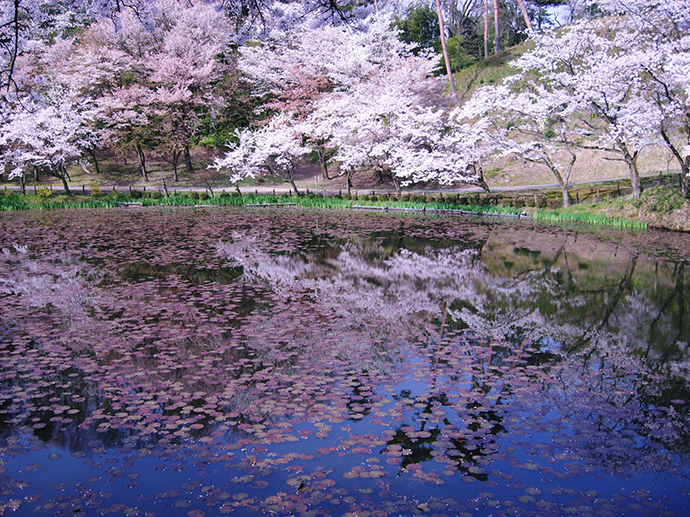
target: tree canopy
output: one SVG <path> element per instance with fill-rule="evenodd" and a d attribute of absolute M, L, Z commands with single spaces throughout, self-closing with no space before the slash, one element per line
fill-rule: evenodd
<path fill-rule="evenodd" d="M 51 2 L 35 0 L 2 0 L 0 35 L 2 78 L 0 134 L 3 162 L 11 177 L 23 178 L 29 170 L 55 175 L 67 186 L 70 167 L 79 164 L 99 170 L 98 151 L 135 152 L 143 179 L 147 180 L 147 155 L 154 154 L 170 162 L 176 180 L 181 159 L 191 174 L 190 148 L 202 145 L 231 146 L 211 166 L 238 184 L 243 178 L 265 173 L 284 177 L 295 186 L 295 171 L 306 155 L 316 156 L 324 177 L 343 176 L 351 187 L 353 176 L 365 170 L 400 187 L 410 183 L 478 184 L 488 189 L 482 170 L 488 161 L 513 156 L 548 170 L 560 184 L 566 204 L 572 168 L 583 149 L 625 162 L 636 196 L 641 192 L 639 157 L 649 147 L 665 148 L 680 169 L 683 193 L 690 197 L 690 8 L 685 1 L 600 0 L 579 11 L 561 1 L 488 2 L 468 1 L 456 5 L 440 4 L 440 12 L 418 3 L 396 18 L 390 5 L 362 2 L 223 2 L 167 0 L 120 2 Z M 462 106 L 455 106 L 439 77 L 439 14 L 447 19 L 449 60 L 456 70 L 482 60 L 479 42 L 493 7 L 498 33 L 512 25 L 516 40 L 531 39 L 508 79 L 480 87 Z M 558 13 L 567 12 L 570 22 L 555 28 Z"/>

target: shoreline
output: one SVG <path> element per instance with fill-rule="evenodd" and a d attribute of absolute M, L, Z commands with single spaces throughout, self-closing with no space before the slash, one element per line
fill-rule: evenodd
<path fill-rule="evenodd" d="M 348 194 L 339 189 L 311 189 L 303 187 L 298 198 L 292 189 L 282 185 L 241 186 L 242 197 L 232 188 L 224 187 L 213 189 L 213 197 L 205 187 L 153 187 L 91 186 L 72 186 L 72 197 L 66 196 L 61 186 L 27 186 L 25 195 L 20 194 L 18 186 L 4 185 L 4 192 L 0 196 L 0 211 L 29 209 L 48 210 L 64 208 L 104 208 L 130 204 L 143 206 L 164 205 L 186 206 L 203 205 L 249 205 L 292 204 L 305 207 L 346 208 L 365 210 L 411 211 L 449 213 L 455 212 L 459 215 L 502 215 L 510 217 L 527 217 L 550 222 L 564 222 L 611 226 L 636 230 L 648 228 L 690 232 L 690 200 L 683 198 L 675 178 L 677 173 L 662 177 L 654 174 L 645 178 L 648 184 L 639 199 L 629 199 L 623 179 L 602 180 L 595 183 L 578 183 L 569 190 L 573 204 L 568 208 L 563 208 L 559 190 L 550 185 L 539 186 L 497 187 L 489 194 L 476 187 L 456 189 L 409 189 L 397 196 L 395 190 L 380 188 L 354 189 Z"/>

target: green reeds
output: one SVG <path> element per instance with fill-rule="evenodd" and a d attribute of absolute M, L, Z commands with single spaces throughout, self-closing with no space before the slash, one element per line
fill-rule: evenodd
<path fill-rule="evenodd" d="M 125 195 L 79 201 L 47 201 L 31 195 L 25 196 L 10 195 L 0 196 L 0 210 L 23 210 L 27 209 L 50 210 L 65 208 L 104 208 L 122 206 L 128 203 L 134 203 L 143 206 L 197 206 L 201 205 L 228 206 L 277 207 L 287 205 L 295 205 L 299 207 L 336 209 L 367 208 L 396 211 L 421 211 L 429 213 L 442 212 L 459 214 L 520 216 L 523 212 L 523 208 L 485 204 L 470 205 L 438 200 L 425 202 L 421 201 L 380 200 L 372 201 L 367 199 L 353 200 L 331 197 L 309 195 L 305 196 L 278 196 L 270 194 L 248 194 L 240 196 L 233 195 L 223 194 L 206 198 L 196 195 L 179 194 L 168 197 L 152 198 L 131 198 Z M 592 225 L 604 225 L 622 229 L 647 229 L 648 223 L 628 220 L 589 213 L 541 209 L 532 216 L 536 220 L 555 222 L 574 222 Z"/>
<path fill-rule="evenodd" d="M 556 210 L 539 210 L 534 214 L 533 219 L 551 222 L 574 222 L 592 225 L 604 225 L 622 229 L 646 230 L 648 227 L 648 223 L 643 221 L 634 221 L 584 212 L 563 212 Z"/>

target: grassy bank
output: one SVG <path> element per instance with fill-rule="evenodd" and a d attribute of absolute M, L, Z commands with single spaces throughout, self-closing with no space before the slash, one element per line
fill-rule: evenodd
<path fill-rule="evenodd" d="M 287 194 L 253 194 L 240 196 L 235 192 L 222 192 L 211 197 L 205 192 L 183 192 L 167 197 L 158 191 L 146 192 L 134 190 L 126 193 L 115 192 L 72 195 L 40 193 L 23 195 L 7 190 L 0 198 L 0 210 L 52 210 L 68 208 L 100 208 L 136 206 L 213 206 L 220 205 L 253 207 L 266 205 L 342 209 L 436 212 L 512 216 L 529 216 L 546 222 L 571 222 L 611 226 L 623 229 L 643 229 L 652 226 L 690 231 L 689 203 L 683 201 L 677 189 L 670 186 L 647 189 L 640 200 L 632 201 L 622 197 L 591 203 L 581 203 L 567 209 L 558 208 L 557 193 L 549 192 L 495 196 L 479 195 L 408 194 L 400 196 L 386 194 L 326 196 L 312 193 L 299 196 Z M 602 197 L 601 188 L 596 196 Z"/>

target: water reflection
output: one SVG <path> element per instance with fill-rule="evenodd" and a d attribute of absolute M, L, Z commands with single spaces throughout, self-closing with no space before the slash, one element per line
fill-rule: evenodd
<path fill-rule="evenodd" d="M 418 514 L 430 511 L 478 515 L 525 513 L 557 515 L 577 505 L 639 513 L 671 511 L 681 516 L 688 490 L 688 294 L 683 261 L 658 258 L 634 236 L 594 236 L 561 229 L 444 219 L 261 212 L 254 214 L 222 209 L 189 213 L 167 211 L 54 214 L 48 235 L 34 215 L 12 216 L 0 237 L 0 304 L 0 407 L 2 503 L 44 516 L 103 510 L 199 516 L 205 511 L 318 515 L 368 512 L 372 515 Z M 47 474 L 69 468 L 76 473 L 58 485 Z M 146 233 L 131 229 L 137 220 Z"/>

